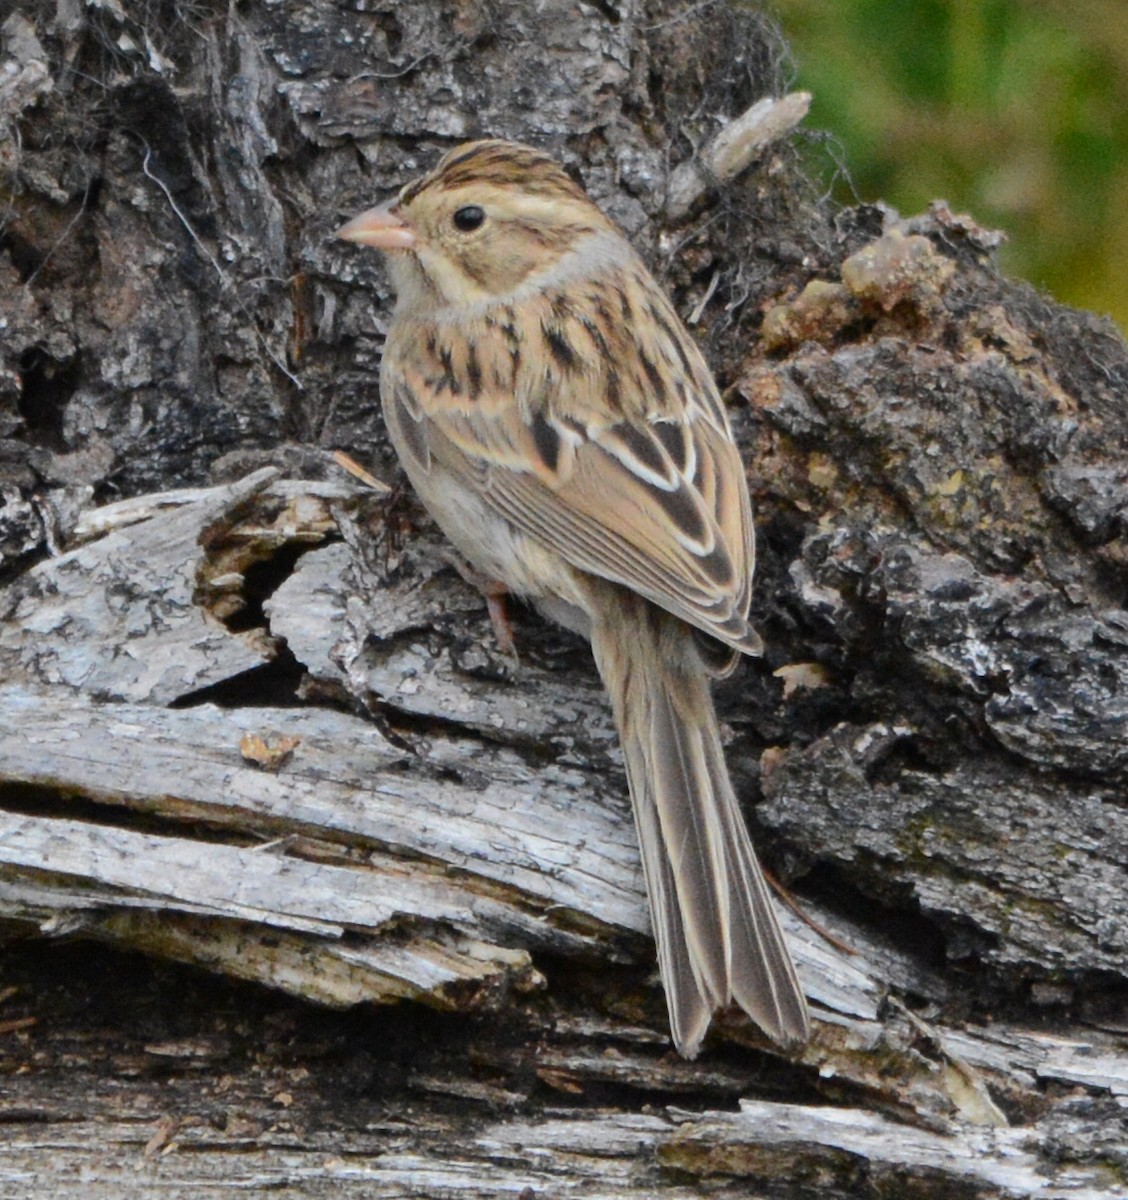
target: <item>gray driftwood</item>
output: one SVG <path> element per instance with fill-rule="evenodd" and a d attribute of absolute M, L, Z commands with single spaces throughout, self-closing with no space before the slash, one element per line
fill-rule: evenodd
<path fill-rule="evenodd" d="M 742 6 L 425 4 L 244 6 L 30 5 L 5 16 L 0 74 L 0 486 L 0 937 L 0 1195 L 700 1196 L 1123 1196 L 1128 1190 L 1128 819 L 1123 798 L 1128 772 L 1128 350 L 1107 324 L 1063 309 L 998 275 L 993 235 L 941 205 L 910 221 L 880 208 L 829 210 L 785 134 L 806 100 L 755 107 L 780 89 L 772 31 Z M 807 918 L 782 917 L 817 1018 L 812 1044 L 789 1053 L 727 1014 L 695 1064 L 670 1053 L 624 780 L 603 695 L 585 647 L 516 608 L 519 665 L 496 652 L 482 600 L 450 567 L 440 538 L 408 495 L 359 483 L 325 452 L 343 448 L 395 487 L 374 394 L 388 292 L 376 258 L 325 240 L 335 223 L 400 184 L 458 138 L 484 133 L 532 139 L 559 151 L 642 247 L 699 333 L 726 390 L 759 515 L 756 615 L 769 651 L 717 691 L 735 778 L 764 854 Z"/>

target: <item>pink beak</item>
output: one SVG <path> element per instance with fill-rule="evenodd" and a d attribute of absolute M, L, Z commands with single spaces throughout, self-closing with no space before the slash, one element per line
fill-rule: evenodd
<path fill-rule="evenodd" d="M 412 250 L 416 243 L 416 234 L 409 224 L 396 212 L 396 203 L 392 203 L 371 209 L 354 218 L 336 231 L 335 236 L 353 242 L 375 247 L 382 250 Z"/>

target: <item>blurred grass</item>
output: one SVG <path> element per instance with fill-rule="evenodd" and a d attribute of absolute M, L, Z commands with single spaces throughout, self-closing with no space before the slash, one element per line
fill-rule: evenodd
<path fill-rule="evenodd" d="M 1128 0 L 835 0 L 771 0 L 797 61 L 797 85 L 815 93 L 808 128 L 832 130 L 845 147 L 845 162 L 861 199 L 884 199 L 904 213 L 917 212 L 938 197 L 1009 234 L 1002 264 L 1068 303 L 1111 316 L 1128 330 Z"/>

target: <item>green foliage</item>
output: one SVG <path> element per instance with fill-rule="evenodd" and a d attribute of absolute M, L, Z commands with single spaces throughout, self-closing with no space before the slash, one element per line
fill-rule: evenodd
<path fill-rule="evenodd" d="M 1017 0 L 773 0 L 797 61 L 797 85 L 815 93 L 809 127 L 832 130 L 845 146 L 845 159 L 859 197 L 886 200 L 904 212 L 916 212 L 938 197 L 1009 234 L 1003 263 L 1071 304 L 1110 314 L 1128 329 L 1128 24 L 1123 0 L 1075 0 L 1069 5 Z"/>

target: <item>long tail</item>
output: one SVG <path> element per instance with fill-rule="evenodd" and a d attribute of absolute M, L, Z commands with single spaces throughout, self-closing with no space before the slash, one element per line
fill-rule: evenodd
<path fill-rule="evenodd" d="M 726 769 L 707 674 L 688 625 L 639 597 L 616 588 L 593 622 L 592 643 L 599 669 L 609 692 L 622 745 L 639 838 L 657 948 L 675 1045 L 686 1058 L 696 1056 L 714 1011 L 735 1001 L 769 1036 L 781 1041 L 805 1040 L 810 1034 L 807 1007 Z"/>

